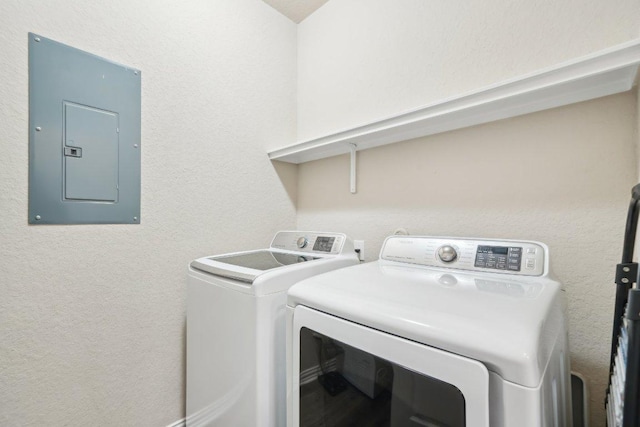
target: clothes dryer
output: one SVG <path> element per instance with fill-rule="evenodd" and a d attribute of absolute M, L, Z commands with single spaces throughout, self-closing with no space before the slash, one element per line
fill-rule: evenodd
<path fill-rule="evenodd" d="M 279 427 L 285 425 L 285 380 L 286 376 L 285 355 L 285 318 L 286 290 L 294 283 L 314 275 L 359 263 L 351 240 L 345 234 L 292 231 L 281 231 L 275 235 L 269 248 L 200 258 L 191 262 L 188 268 L 187 297 L 187 375 L 186 392 L 187 426 L 250 427 Z"/>
<path fill-rule="evenodd" d="M 296 284 L 288 291 L 288 426 L 340 426 L 515 427 L 571 427 L 570 371 L 564 293 L 560 284 L 550 276 L 548 248 L 542 243 L 525 241 L 393 236 L 385 241 L 378 261 L 319 275 Z"/>

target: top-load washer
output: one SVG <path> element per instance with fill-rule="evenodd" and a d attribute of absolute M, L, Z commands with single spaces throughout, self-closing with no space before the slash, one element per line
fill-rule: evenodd
<path fill-rule="evenodd" d="M 385 241 L 378 261 L 334 271 L 299 282 L 289 290 L 287 307 L 288 363 L 288 426 L 332 426 L 523 427 L 571 427 L 570 373 L 564 294 L 559 283 L 550 276 L 548 249 L 544 244 L 528 241 L 392 236 Z"/>
<path fill-rule="evenodd" d="M 286 291 L 293 284 L 308 277 L 359 263 L 352 241 L 344 234 L 327 232 L 281 231 L 275 235 L 269 248 L 200 258 L 191 262 L 188 271 L 187 298 L 187 382 L 186 386 L 187 426 L 254 427 L 266 426 L 279 427 L 285 425 L 285 380 L 286 376 L 285 355 L 285 317 Z"/>

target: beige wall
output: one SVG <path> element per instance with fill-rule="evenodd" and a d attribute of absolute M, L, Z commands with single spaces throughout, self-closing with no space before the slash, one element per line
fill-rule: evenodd
<path fill-rule="evenodd" d="M 638 84 L 638 79 L 640 79 L 640 73 L 637 77 L 635 91 L 637 104 L 636 105 L 637 118 L 636 129 L 636 139 L 637 143 L 636 148 L 636 156 L 637 154 L 639 173 L 638 180 L 640 183 L 640 84 Z"/>
<path fill-rule="evenodd" d="M 384 0 L 332 0 L 298 25 L 298 140 L 306 140 L 384 118 L 508 79 L 519 76 L 619 44 L 640 36 L 640 2 L 636 0 L 617 0 L 613 2 L 598 0 L 537 0 L 519 1 L 497 0 L 466 1 Z"/>
<path fill-rule="evenodd" d="M 0 426 L 164 426 L 184 417 L 184 370 L 186 266 L 191 259 L 208 254 L 266 246 L 276 230 L 295 228 L 295 207 L 265 151 L 295 137 L 296 26 L 260 0 L 175 1 L 117 0 L 104 2 L 5 0 L 0 2 L 0 152 L 0 351 Z M 28 128 L 27 35 L 30 31 L 142 70 L 142 225 L 27 226 Z M 280 167 L 278 172 L 295 192 L 295 167 Z"/>
<path fill-rule="evenodd" d="M 586 376 L 590 383 L 592 426 L 603 426 L 603 392 L 606 387 L 614 286 L 615 266 L 620 260 L 626 210 L 631 187 L 637 181 L 638 167 L 635 154 L 636 101 L 634 93 L 629 92 L 579 104 L 365 151 L 358 153 L 358 192 L 354 196 L 349 193 L 349 159 L 343 156 L 302 164 L 299 169 L 298 228 L 339 229 L 354 238 L 365 240 L 367 261 L 376 260 L 383 239 L 398 227 L 406 227 L 411 234 L 524 239 L 538 240 L 549 244 L 553 271 L 564 284 L 568 295 L 572 367 Z"/>

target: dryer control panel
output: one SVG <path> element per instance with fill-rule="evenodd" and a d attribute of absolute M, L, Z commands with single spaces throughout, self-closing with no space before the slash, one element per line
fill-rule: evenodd
<path fill-rule="evenodd" d="M 547 273 L 547 248 L 543 243 L 529 241 L 474 239 L 452 238 L 417 236 L 390 236 L 385 242 L 381 251 L 380 259 L 434 267 L 441 267 L 459 270 L 481 271 L 497 273 L 532 276 L 540 276 Z"/>

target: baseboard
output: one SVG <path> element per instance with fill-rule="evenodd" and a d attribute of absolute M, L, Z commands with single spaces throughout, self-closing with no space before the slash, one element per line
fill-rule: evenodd
<path fill-rule="evenodd" d="M 187 419 L 183 418 L 167 426 L 168 427 L 185 427 L 186 425 L 186 420 Z"/>

